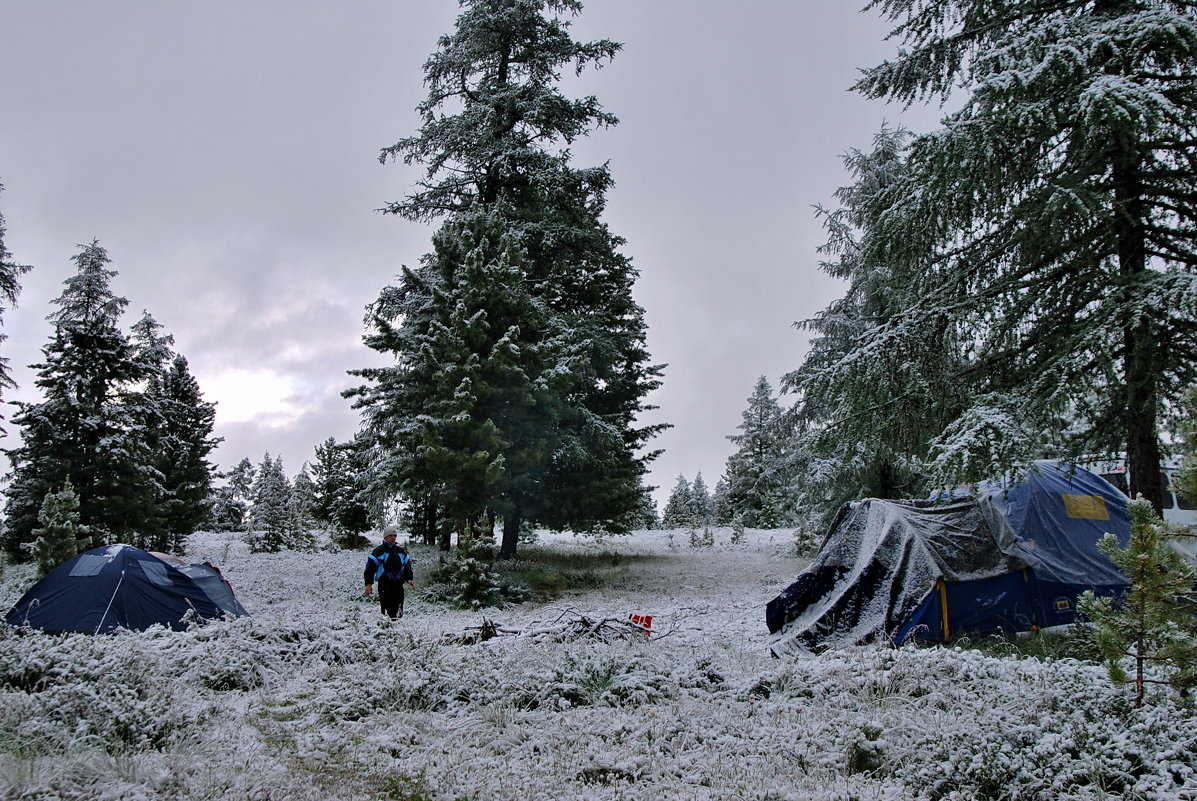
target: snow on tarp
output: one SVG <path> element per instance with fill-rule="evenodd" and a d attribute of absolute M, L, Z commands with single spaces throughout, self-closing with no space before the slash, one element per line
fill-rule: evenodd
<path fill-rule="evenodd" d="M 948 505 L 933 505 L 923 502 L 868 499 L 853 504 L 829 537 L 813 563 L 796 582 L 768 605 L 767 614 L 770 630 L 776 633 L 770 645 L 778 654 L 815 646 L 831 647 L 868 641 L 895 629 L 921 605 L 941 578 L 953 581 L 971 581 L 1005 574 L 1025 568 L 1010 532 L 1004 526 L 995 533 L 978 503 L 965 500 Z"/>
<path fill-rule="evenodd" d="M 1108 530 L 1125 544 L 1130 532 L 1125 496 L 1102 478 L 1083 470 L 1044 461 L 1021 481 L 986 485 L 976 497 L 958 497 L 945 502 L 868 499 L 845 506 L 810 567 L 766 607 L 766 621 L 771 632 L 770 647 L 777 654 L 855 644 L 886 637 L 899 642 L 911 636 L 944 641 L 953 634 L 1026 629 L 1071 622 L 1075 615 L 1075 596 L 1088 588 L 1105 595 L 1123 590 L 1127 581 L 1095 544 Z"/>

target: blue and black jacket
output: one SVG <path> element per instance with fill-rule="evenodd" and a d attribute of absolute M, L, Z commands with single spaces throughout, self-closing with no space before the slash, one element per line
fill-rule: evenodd
<path fill-rule="evenodd" d="M 363 576 L 364 585 L 370 585 L 377 583 L 392 582 L 402 584 L 403 582 L 414 581 L 414 575 L 411 564 L 411 560 L 405 549 L 396 544 L 392 544 L 384 542 L 373 550 L 367 560 Z"/>

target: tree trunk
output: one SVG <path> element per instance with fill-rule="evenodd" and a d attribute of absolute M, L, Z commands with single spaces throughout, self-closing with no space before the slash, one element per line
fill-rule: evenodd
<path fill-rule="evenodd" d="M 1159 389 L 1160 372 L 1157 362 L 1157 338 L 1153 319 L 1129 315 L 1124 322 L 1124 344 L 1125 416 L 1129 494 L 1133 498 L 1139 495 L 1151 503 L 1157 514 L 1163 513 L 1163 490 L 1160 480 L 1162 461 L 1158 430 Z M 1142 294 L 1138 286 L 1148 271 L 1143 226 L 1146 215 L 1140 183 L 1139 160 L 1135 153 L 1124 150 L 1116 154 L 1113 171 L 1114 191 L 1114 232 L 1118 245 L 1119 272 L 1123 285 L 1133 295 Z"/>
<path fill-rule="evenodd" d="M 513 509 L 503 516 L 503 533 L 501 546 L 499 554 L 499 559 L 515 559 L 517 554 L 518 537 L 522 521 L 519 509 Z"/>
<path fill-rule="evenodd" d="M 434 545 L 437 541 L 437 533 L 439 525 L 438 513 L 438 509 L 435 503 L 430 499 L 426 499 L 423 505 L 422 512 L 423 540 L 426 545 Z"/>

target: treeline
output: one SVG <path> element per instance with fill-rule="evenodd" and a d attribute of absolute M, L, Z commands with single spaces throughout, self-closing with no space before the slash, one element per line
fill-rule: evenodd
<path fill-rule="evenodd" d="M 62 293 L 53 300 L 53 330 L 40 363 L 33 365 L 42 400 L 19 403 L 10 423 L 20 429 L 21 443 L 4 451 L 11 464 L 0 539 L 5 555 L 13 561 L 36 560 L 45 570 L 88 548 L 120 542 L 159 552 L 183 553 L 188 536 L 200 528 L 241 531 L 253 551 L 309 550 L 315 547 L 314 529 L 326 529 L 346 548 L 362 544 L 361 533 L 372 528 L 383 513 L 365 502 L 363 451 L 352 442 L 325 441 L 292 480 L 286 476 L 281 459 L 267 453 L 256 467 L 247 458 L 225 475 L 208 459 L 220 440 L 212 436 L 216 406 L 206 400 L 172 338 L 147 311 L 127 331 L 122 325 L 128 301 L 114 293 L 111 282 L 117 275 L 104 248 L 94 240 L 72 257 L 76 272 L 64 281 Z M 4 226 L 0 215 L 0 293 L 11 306 L 19 291 L 18 277 L 30 268 L 16 264 L 3 244 Z M 14 387 L 6 361 L 0 360 L 0 386 Z"/>
<path fill-rule="evenodd" d="M 44 504 L 71 503 L 69 496 L 77 497 L 79 549 L 112 542 L 126 542 L 162 552 L 180 549 L 183 539 L 207 519 L 213 468 L 207 458 L 219 440 L 212 437 L 215 405 L 204 401 L 185 357 L 173 351 L 173 340 L 147 311 L 127 332 L 121 325 L 128 300 L 112 293 L 108 253 L 94 240 L 73 258 L 76 269 L 53 304 L 51 339 L 43 348 L 35 382 L 43 399 L 39 402 L 19 402 L 12 422 L 21 428 L 21 445 L 5 451 L 13 468 L 6 496 L 3 549 L 12 560 L 26 560 L 37 539 Z"/>
<path fill-rule="evenodd" d="M 712 490 L 699 472 L 692 481 L 680 474 L 661 515 L 660 524 L 665 528 L 738 525 L 755 528 L 775 528 L 793 525 L 799 521 L 801 504 L 800 481 L 793 462 L 794 442 L 792 418 L 783 409 L 767 378 L 761 375 L 754 387 L 736 434 L 726 437 L 737 446 Z"/>
<path fill-rule="evenodd" d="M 216 531 L 242 531 L 250 549 L 259 552 L 276 552 L 284 550 L 314 550 L 317 544 L 314 531 L 327 531 L 340 547 L 357 547 L 367 542 L 361 535 L 371 529 L 383 516 L 382 510 L 367 503 L 361 453 L 352 443 L 337 443 L 334 437 L 315 448 L 314 460 L 304 463 L 292 479 L 286 475 L 281 456 L 273 457 L 267 452 L 256 466 L 246 457 L 224 476 L 225 482 L 213 492 L 209 525 Z"/>

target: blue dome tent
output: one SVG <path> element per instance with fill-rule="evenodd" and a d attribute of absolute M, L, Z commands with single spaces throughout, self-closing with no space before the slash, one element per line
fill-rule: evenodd
<path fill-rule="evenodd" d="M 117 544 L 94 549 L 78 555 L 53 570 L 34 585 L 6 615 L 5 621 L 16 626 L 28 626 L 49 632 L 108 633 L 118 628 L 142 630 L 158 624 L 180 631 L 191 623 L 249 614 L 234 596 L 230 587 L 215 568 L 205 564 L 177 566 L 134 546 Z"/>
<path fill-rule="evenodd" d="M 910 638 L 944 643 L 960 636 L 1036 629 L 1074 622 L 1077 596 L 1087 589 L 1104 596 L 1125 592 L 1128 580 L 1095 545 L 1106 532 L 1113 534 L 1124 547 L 1129 540 L 1130 524 L 1126 496 L 1102 478 L 1079 467 L 1042 460 L 1019 482 L 984 484 L 976 496 L 954 498 L 944 502 L 868 499 L 844 506 L 809 568 L 765 607 L 772 652 L 779 655 L 887 639 L 899 644 Z"/>

